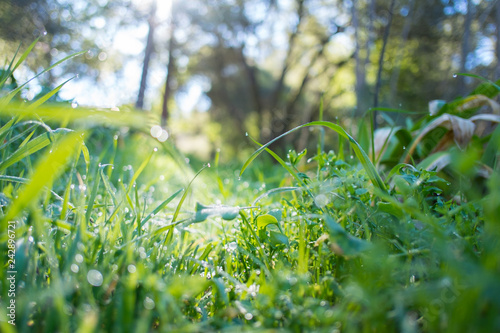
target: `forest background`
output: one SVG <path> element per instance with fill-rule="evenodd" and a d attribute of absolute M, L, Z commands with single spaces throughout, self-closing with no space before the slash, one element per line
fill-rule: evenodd
<path fill-rule="evenodd" d="M 21 40 L 27 46 L 39 35 L 44 35 L 26 61 L 27 67 L 17 73 L 17 80 L 22 82 L 50 64 L 72 53 L 83 50 L 87 52 L 32 82 L 19 98 L 33 100 L 67 80 L 73 79 L 53 98 L 86 105 L 112 107 L 126 104 L 160 116 L 173 141 L 182 150 L 206 160 L 212 157 L 218 148 L 223 150 L 222 160 L 247 156 L 249 145 L 244 133 L 265 142 L 296 126 L 318 118 L 320 101 L 324 106 L 324 119 L 337 122 L 357 137 L 359 119 L 372 107 L 384 107 L 427 112 L 429 100 L 449 100 L 468 94 L 479 83 L 471 77 L 453 77 L 455 73 L 472 73 L 494 80 L 500 73 L 500 28 L 500 2 L 491 0 L 406 0 L 402 1 L 384 0 L 339 1 L 335 0 L 170 1 L 96 0 L 87 1 L 45 0 L 4 1 L 0 2 L 0 53 L 12 55 Z M 293 143 L 298 151 L 308 147 L 309 131 L 288 135 L 279 145 L 283 148 Z M 386 114 L 378 114 L 375 127 L 391 121 Z M 409 116 L 390 115 L 393 121 L 401 123 Z"/>

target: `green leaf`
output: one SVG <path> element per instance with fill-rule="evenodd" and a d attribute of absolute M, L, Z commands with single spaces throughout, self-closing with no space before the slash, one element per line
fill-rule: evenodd
<path fill-rule="evenodd" d="M 33 77 L 15 89 L 13 90 L 7 95 L 1 99 L 0 100 L 0 106 L 8 104 L 16 94 L 30 82 L 41 75 L 49 71 L 63 62 L 72 58 L 83 54 L 87 52 L 88 51 L 82 51 L 70 55 L 58 61 Z M 31 50 L 31 49 L 28 49 L 23 55 L 23 56 L 20 60 L 16 65 L 15 69 L 27 56 Z M 30 45 L 31 48 L 36 44 L 36 40 L 32 45 Z"/>
<path fill-rule="evenodd" d="M 168 282 L 168 293 L 176 298 L 190 298 L 196 296 L 208 288 L 210 284 L 210 281 L 200 276 L 195 275 L 191 276 L 182 276 L 171 279 Z"/>
<path fill-rule="evenodd" d="M 324 215 L 324 220 L 330 235 L 330 239 L 332 243 L 332 248 L 335 253 L 339 255 L 346 256 L 354 256 L 358 255 L 370 247 L 370 243 L 364 240 L 355 237 L 351 235 L 342 228 L 338 223 L 333 220 L 333 218 L 327 215 Z"/>
<path fill-rule="evenodd" d="M 275 246 L 282 245 L 289 246 L 289 240 L 287 236 L 279 232 L 271 231 L 270 230 L 270 234 L 269 238 L 271 245 Z"/>
<path fill-rule="evenodd" d="M 265 150 L 271 152 L 266 148 L 271 144 L 281 138 L 299 129 L 310 126 L 324 126 L 330 128 L 349 141 L 355 153 L 374 185 L 383 191 L 388 192 L 385 185 L 368 156 L 359 144 L 340 126 L 331 122 L 321 121 L 315 121 L 313 122 L 307 123 L 294 128 L 270 141 L 254 152 L 247 160 L 244 164 L 240 172 L 240 176 L 241 176 L 250 163 L 261 153 Z M 303 183 L 300 180 L 299 183 Z"/>
<path fill-rule="evenodd" d="M 180 212 L 181 207 L 186 198 L 192 183 L 197 177 L 205 168 L 210 167 L 210 166 L 211 165 L 207 164 L 197 172 L 193 178 L 192 178 L 187 187 L 178 204 L 175 211 L 172 219 L 172 223 L 176 222 L 178 216 Z"/>
<path fill-rule="evenodd" d="M 68 82 L 74 79 L 76 76 L 73 77 L 65 81 L 61 84 L 31 104 L 30 104 L 28 108 L 32 108 L 33 109 L 41 105 L 51 98 L 53 96 L 58 93 L 63 86 Z"/>
<path fill-rule="evenodd" d="M 134 174 L 130 182 L 126 192 L 126 195 L 129 195 L 130 192 L 133 187 L 134 184 L 137 179 L 143 171 L 151 159 L 155 151 L 156 153 L 157 149 L 155 148 L 150 154 L 142 163 Z M 134 206 L 132 205 L 131 205 L 132 207 Z"/>
<path fill-rule="evenodd" d="M 155 215 L 159 212 L 169 203 L 180 193 L 184 190 L 182 189 L 180 189 L 177 191 L 165 200 L 159 205 L 149 214 L 141 221 L 141 225 L 143 225 L 148 221 Z"/>
<path fill-rule="evenodd" d="M 239 207 L 221 206 L 222 205 L 205 206 L 197 202 L 196 207 L 196 211 L 193 222 L 200 222 L 204 221 L 209 217 L 215 216 L 219 216 L 226 220 L 230 220 L 234 219 L 238 216 L 240 209 Z"/>
<path fill-rule="evenodd" d="M 278 225 L 278 221 L 275 216 L 268 214 L 263 214 L 265 215 L 261 215 L 256 218 L 256 221 L 258 229 L 265 229 L 268 225 L 273 224 Z"/>
<path fill-rule="evenodd" d="M 83 132 L 71 132 L 55 144 L 51 152 L 46 152 L 40 160 L 35 168 L 30 182 L 24 187 L 19 195 L 13 202 L 3 219 L 2 224 L 12 220 L 20 214 L 23 210 L 34 202 L 37 198 L 44 186 L 52 183 L 64 170 L 65 166 L 74 155 L 81 144 Z"/>
<path fill-rule="evenodd" d="M 399 208 L 395 206 L 391 203 L 383 202 L 378 202 L 377 204 L 378 210 L 389 214 L 394 216 L 399 219 L 403 219 L 404 217 L 404 213 Z"/>
<path fill-rule="evenodd" d="M 0 163 L 0 172 L 13 164 L 18 162 L 24 158 L 36 152 L 50 144 L 52 140 L 50 133 L 44 133 L 29 142 L 17 150 L 10 156 Z M 62 128 L 53 131 L 54 139 L 57 139 L 61 135 L 70 132 L 71 130 Z"/>

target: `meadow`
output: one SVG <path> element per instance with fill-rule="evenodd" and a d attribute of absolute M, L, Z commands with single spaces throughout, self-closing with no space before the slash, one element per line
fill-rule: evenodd
<path fill-rule="evenodd" d="M 221 150 L 212 161 L 189 161 L 168 141 L 160 142 L 149 133 L 158 120 L 133 110 L 100 110 L 48 101 L 62 86 L 29 103 L 18 99 L 23 86 L 9 87 L 9 80 L 28 55 L 34 43 L 2 72 L 0 110 L 0 199 L 1 215 L 0 326 L 2 332 L 371 332 L 500 332 L 500 175 L 498 171 L 499 128 L 478 125 L 498 122 L 499 105 L 494 101 L 500 89 L 497 83 L 473 77 L 479 84 L 469 96 L 448 102 L 431 103 L 430 113 L 411 115 L 405 125 L 389 124 L 376 132 L 369 125 L 374 112 L 368 112 L 355 138 L 340 124 L 323 119 L 323 109 L 318 120 L 295 128 L 291 132 L 313 129 L 316 150 L 282 154 L 270 148 L 288 132 L 268 143 L 260 143 L 249 136 L 248 145 L 255 150 L 242 161 L 220 164 Z M 325 131 L 337 135 L 334 143 L 325 140 Z M 378 112 L 408 112 L 380 108 Z"/>

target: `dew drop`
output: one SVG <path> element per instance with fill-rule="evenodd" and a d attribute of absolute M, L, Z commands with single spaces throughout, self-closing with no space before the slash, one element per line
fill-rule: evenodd
<path fill-rule="evenodd" d="M 154 309 L 155 305 L 155 304 L 154 300 L 148 297 L 146 297 L 143 303 L 144 307 L 149 310 L 150 310 Z"/>
<path fill-rule="evenodd" d="M 455 72 L 453 75 L 454 78 L 457 78 L 458 76 Z"/>
<path fill-rule="evenodd" d="M 79 266 L 75 264 L 72 264 L 71 267 L 71 271 L 75 273 L 78 273 L 79 271 Z"/>
<path fill-rule="evenodd" d="M 113 138 L 115 141 L 118 140 L 118 135 L 114 135 Z"/>
<path fill-rule="evenodd" d="M 246 320 L 251 320 L 253 317 L 254 316 L 250 313 L 246 313 L 244 316 Z"/>
<path fill-rule="evenodd" d="M 48 35 L 47 34 L 47 31 L 43 31 L 42 34 L 44 36 Z"/>
<path fill-rule="evenodd" d="M 77 254 L 76 256 L 75 254 L 75 261 L 79 263 L 82 263 L 84 258 L 83 257 L 81 254 Z"/>
<path fill-rule="evenodd" d="M 164 128 L 161 132 L 161 133 L 157 138 L 158 141 L 160 142 L 164 142 L 169 138 L 169 134 L 168 133 Z"/>
<path fill-rule="evenodd" d="M 128 272 L 132 274 L 136 272 L 136 266 L 131 264 L 127 267 Z"/>
<path fill-rule="evenodd" d="M 210 163 L 207 163 L 207 167 L 210 168 L 211 167 Z"/>
<path fill-rule="evenodd" d="M 406 150 L 406 146 L 403 146 L 403 150 Z"/>
<path fill-rule="evenodd" d="M 103 277 L 102 273 L 97 270 L 93 269 L 90 269 L 87 275 L 87 281 L 93 286 L 94 286 L 98 287 L 102 285 L 103 281 Z"/>
<path fill-rule="evenodd" d="M 158 151 L 158 148 L 156 147 L 154 147 L 153 151 L 156 152 Z"/>
<path fill-rule="evenodd" d="M 151 135 L 153 138 L 157 138 L 161 135 L 162 131 L 162 130 L 161 126 L 157 125 L 153 125 L 155 126 L 152 126 L 150 131 Z"/>
<path fill-rule="evenodd" d="M 71 104 L 72 109 L 73 108 L 77 108 L 78 107 L 78 103 L 75 101 L 74 100 Z"/>
<path fill-rule="evenodd" d="M 76 74 L 75 77 L 77 80 L 79 78 L 79 74 Z"/>
<path fill-rule="evenodd" d="M 247 136 L 248 138 L 249 135 L 247 131 L 245 134 L 245 136 Z"/>

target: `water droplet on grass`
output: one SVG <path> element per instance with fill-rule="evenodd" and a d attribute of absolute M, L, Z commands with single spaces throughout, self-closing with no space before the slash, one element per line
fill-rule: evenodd
<path fill-rule="evenodd" d="M 152 150 L 155 152 L 159 151 L 158 150 L 158 148 L 156 147 Z"/>
<path fill-rule="evenodd" d="M 93 286 L 98 287 L 102 285 L 103 281 L 103 277 L 102 273 L 97 270 L 93 269 L 91 271 L 90 269 L 87 275 L 87 281 Z"/>
<path fill-rule="evenodd" d="M 157 138 L 161 135 L 162 131 L 162 130 L 161 126 L 157 125 L 155 125 L 151 127 L 150 131 L 151 135 L 153 138 Z"/>
<path fill-rule="evenodd" d="M 75 264 L 72 264 L 71 267 L 71 271 L 75 273 L 78 273 L 79 271 L 79 266 Z"/>
<path fill-rule="evenodd" d="M 253 317 L 254 316 L 250 313 L 246 313 L 244 316 L 246 320 L 251 320 Z"/>
<path fill-rule="evenodd" d="M 72 109 L 73 108 L 77 108 L 78 107 L 78 103 L 75 101 L 74 100 L 71 104 Z"/>
<path fill-rule="evenodd" d="M 157 138 L 159 142 L 164 142 L 169 138 L 169 134 L 168 133 L 164 128 L 161 133 L 158 137 L 159 138 Z"/>
<path fill-rule="evenodd" d="M 136 266 L 131 264 L 127 267 L 128 272 L 132 274 L 136 272 Z"/>
<path fill-rule="evenodd" d="M 454 73 L 453 76 L 455 78 L 459 77 L 458 76 L 458 74 Z"/>
<path fill-rule="evenodd" d="M 81 254 L 76 254 L 75 257 L 75 261 L 79 263 L 82 263 L 84 258 L 83 257 Z"/>
<path fill-rule="evenodd" d="M 144 307 L 149 310 L 150 310 L 154 309 L 155 305 L 155 304 L 154 300 L 148 297 L 146 297 L 143 303 Z"/>

